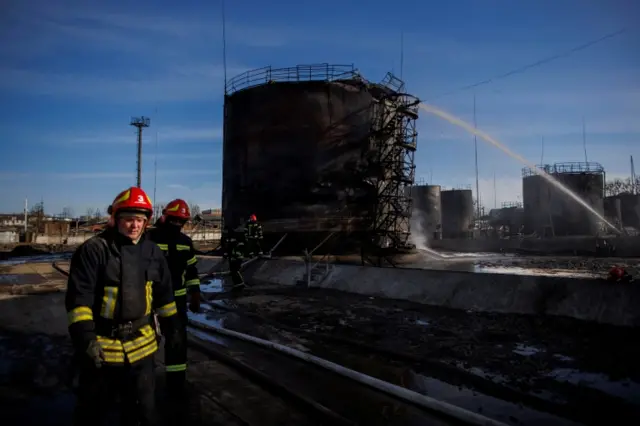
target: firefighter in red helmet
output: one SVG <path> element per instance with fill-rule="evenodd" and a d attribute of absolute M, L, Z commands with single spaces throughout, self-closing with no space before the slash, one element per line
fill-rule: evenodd
<path fill-rule="evenodd" d="M 165 348 L 165 360 L 167 384 L 170 395 L 175 398 L 184 398 L 184 385 L 186 377 L 187 360 L 186 329 L 188 321 L 187 308 L 193 312 L 198 312 L 200 308 L 200 282 L 197 267 L 197 259 L 191 238 L 180 231 L 191 216 L 188 204 L 183 199 L 176 199 L 167 204 L 163 211 L 163 216 L 156 222 L 156 227 L 148 233 L 149 238 L 158 245 L 165 254 L 171 273 L 174 295 L 181 322 L 182 346 Z"/>
<path fill-rule="evenodd" d="M 77 405 L 74 417 L 74 425 L 101 424 L 105 416 L 104 410 L 114 404 L 118 395 L 122 403 L 122 424 L 158 425 L 155 402 L 155 383 L 153 355 L 158 349 L 155 331 L 151 326 L 150 316 L 153 310 L 160 318 L 160 323 L 170 345 L 180 344 L 177 309 L 174 300 L 169 269 L 161 250 L 154 244 L 142 237 L 145 226 L 152 214 L 152 202 L 141 188 L 132 187 L 118 194 L 109 210 L 113 220 L 113 225 L 81 245 L 72 257 L 65 301 L 69 322 L 69 330 L 75 349 L 80 374 Z"/>
<path fill-rule="evenodd" d="M 257 222 L 257 218 L 255 214 L 250 214 L 248 222 L 245 228 L 245 238 L 247 253 L 247 257 L 251 258 L 257 255 L 263 255 L 261 245 L 263 238 L 263 230 L 261 225 Z"/>

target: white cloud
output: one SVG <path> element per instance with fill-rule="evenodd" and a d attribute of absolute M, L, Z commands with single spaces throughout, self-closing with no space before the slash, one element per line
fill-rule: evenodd
<path fill-rule="evenodd" d="M 205 127 L 199 128 L 170 126 L 172 127 L 161 127 L 158 130 L 158 145 L 163 146 L 178 143 L 187 142 L 210 142 L 222 139 L 222 128 L 218 127 Z M 121 144 L 137 144 L 136 129 L 131 129 L 128 131 L 112 131 L 106 130 L 99 132 L 94 132 L 100 135 L 71 136 L 73 135 L 61 136 L 47 136 L 48 139 L 54 143 L 67 144 L 100 144 L 104 145 Z M 143 133 L 143 144 L 151 144 L 155 143 L 155 133 L 151 129 L 149 133 Z"/>
<path fill-rule="evenodd" d="M 179 184 L 170 184 L 166 186 L 171 189 L 178 189 L 189 190 L 189 188 L 187 186 Z"/>
<path fill-rule="evenodd" d="M 210 153 L 205 153 L 195 152 L 191 153 L 187 152 L 188 153 L 160 153 L 157 155 L 158 159 L 188 160 L 213 159 L 220 159 L 222 152 Z M 149 158 L 154 158 L 155 154 L 152 152 L 148 153 L 142 155 Z"/>
<path fill-rule="evenodd" d="M 62 180 L 78 180 L 101 179 L 133 179 L 136 173 L 132 172 L 76 172 L 54 173 L 20 173 L 14 174 L 10 173 L 6 173 L 7 178 L 13 179 L 17 177 L 21 179 L 29 178 L 53 180 L 61 179 Z M 220 174 L 220 171 L 215 169 L 206 169 L 202 170 L 192 169 L 181 169 L 179 170 L 158 170 L 158 177 L 195 176 L 216 176 Z M 0 178 L 4 178 L 1 174 Z"/>
<path fill-rule="evenodd" d="M 212 66 L 207 74 L 191 76 L 185 71 L 181 74 L 174 72 L 167 72 L 159 76 L 139 77 L 100 77 L 93 75 L 73 73 L 62 73 L 58 74 L 27 70 L 6 68 L 0 69 L 0 90 L 11 91 L 16 91 L 38 95 L 70 97 L 118 103 L 148 103 L 191 101 L 211 99 L 222 95 L 223 70 L 221 66 Z"/>
<path fill-rule="evenodd" d="M 158 189 L 156 198 L 159 202 L 164 203 L 176 198 L 181 198 L 186 200 L 187 202 L 199 205 L 201 209 L 218 208 L 221 206 L 221 185 L 211 184 L 204 184 L 200 182 L 195 182 L 187 185 L 173 183 Z"/>

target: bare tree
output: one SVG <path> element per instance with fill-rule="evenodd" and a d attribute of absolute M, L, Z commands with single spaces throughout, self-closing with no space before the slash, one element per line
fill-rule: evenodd
<path fill-rule="evenodd" d="M 43 202 L 39 202 L 39 203 L 34 204 L 31 209 L 30 214 L 34 216 L 39 215 L 40 215 L 44 216 L 44 204 Z"/>
<path fill-rule="evenodd" d="M 69 219 L 73 217 L 74 213 L 72 208 L 68 207 L 64 207 L 61 214 L 61 217 L 65 219 L 69 218 Z"/>
<path fill-rule="evenodd" d="M 158 220 L 162 214 L 162 212 L 164 209 L 166 205 L 167 204 L 163 202 L 159 202 L 155 204 L 154 203 L 153 212 L 153 218 L 154 222 Z"/>
<path fill-rule="evenodd" d="M 200 206 L 197 204 L 193 203 L 189 203 L 190 213 L 191 211 L 191 216 L 194 217 L 198 215 L 200 215 L 201 211 Z"/>
<path fill-rule="evenodd" d="M 30 216 L 35 222 L 35 228 L 36 232 L 40 232 L 40 227 L 43 221 L 45 216 L 44 209 L 44 204 L 42 201 L 33 205 L 30 212 Z"/>
<path fill-rule="evenodd" d="M 635 182 L 632 182 L 631 178 L 621 179 L 616 179 L 609 181 L 605 183 L 605 196 L 614 196 L 619 195 L 625 193 L 637 193 L 640 189 L 640 176 L 635 178 Z"/>
<path fill-rule="evenodd" d="M 86 212 L 85 213 L 85 218 L 87 222 L 91 222 L 93 218 L 94 214 L 94 210 L 91 208 L 87 208 Z"/>
<path fill-rule="evenodd" d="M 102 218 L 102 213 L 100 209 L 101 208 L 96 208 L 94 212 L 94 218 L 96 223 L 100 221 Z"/>

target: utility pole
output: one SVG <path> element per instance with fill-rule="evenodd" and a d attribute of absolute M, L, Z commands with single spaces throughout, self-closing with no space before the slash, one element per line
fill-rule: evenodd
<path fill-rule="evenodd" d="M 585 161 L 585 163 L 588 163 L 587 151 L 586 144 L 586 128 L 584 116 L 582 118 L 582 132 L 583 146 Z"/>
<path fill-rule="evenodd" d="M 142 158 L 142 134 L 143 128 L 149 127 L 150 123 L 150 118 L 142 116 L 140 117 L 132 117 L 130 124 L 131 125 L 137 128 L 137 187 L 141 188 L 141 180 Z"/>
<path fill-rule="evenodd" d="M 156 197 L 157 181 L 157 166 L 158 144 L 158 136 L 157 123 L 156 125 L 156 135 L 155 146 L 154 167 L 154 179 L 153 198 L 153 202 L 157 203 Z M 158 112 L 157 107 L 155 110 L 156 120 L 158 119 Z M 155 212 L 156 217 L 157 216 L 157 212 Z"/>
<path fill-rule="evenodd" d="M 477 216 L 478 220 L 481 217 L 480 212 L 480 203 L 479 182 L 478 159 L 478 152 L 477 137 L 475 133 L 474 134 L 475 161 L 475 167 L 476 189 L 476 204 Z M 474 92 L 473 103 L 473 115 L 474 129 L 477 129 L 476 114 L 476 96 Z"/>
<path fill-rule="evenodd" d="M 25 235 L 26 235 L 28 228 L 28 198 L 25 198 L 24 216 L 24 220 L 25 222 L 24 227 Z"/>
<path fill-rule="evenodd" d="M 493 182 L 494 190 L 494 209 L 497 209 L 497 199 L 496 182 L 496 174 L 494 170 Z"/>

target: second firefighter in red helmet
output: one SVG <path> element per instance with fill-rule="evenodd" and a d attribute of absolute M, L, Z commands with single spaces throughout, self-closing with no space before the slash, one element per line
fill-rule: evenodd
<path fill-rule="evenodd" d="M 182 199 L 175 199 L 167 204 L 160 219 L 156 222 L 155 227 L 148 232 L 149 239 L 157 244 L 164 254 L 169 266 L 174 296 L 181 324 L 180 329 L 184 344 L 180 346 L 167 347 L 165 351 L 166 380 L 169 393 L 177 398 L 184 397 L 184 389 L 187 365 L 186 327 L 188 322 L 187 311 L 198 312 L 200 308 L 200 282 L 197 267 L 197 259 L 192 239 L 182 232 L 184 226 L 190 218 L 191 214 L 188 204 Z"/>

